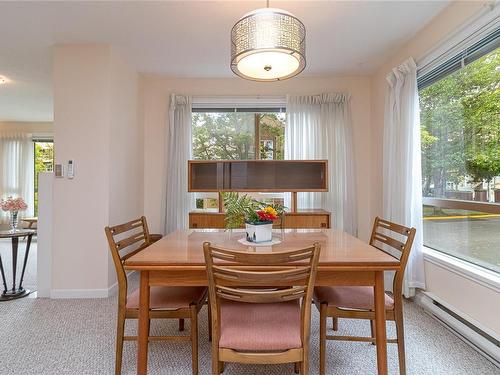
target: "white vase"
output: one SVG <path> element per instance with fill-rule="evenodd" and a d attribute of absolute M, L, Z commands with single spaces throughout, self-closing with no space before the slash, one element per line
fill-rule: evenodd
<path fill-rule="evenodd" d="M 246 237 L 247 241 L 257 243 L 264 242 L 268 242 L 272 241 L 272 229 L 273 225 L 272 222 L 264 222 L 261 224 L 252 224 L 246 223 Z"/>

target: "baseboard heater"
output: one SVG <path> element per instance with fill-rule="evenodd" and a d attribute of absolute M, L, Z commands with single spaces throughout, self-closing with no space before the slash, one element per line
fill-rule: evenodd
<path fill-rule="evenodd" d="M 427 292 L 419 292 L 416 297 L 416 302 L 423 307 L 425 311 L 438 320 L 465 342 L 489 360 L 498 367 L 500 367 L 500 340 L 497 335 L 486 328 L 482 327 L 464 314 L 460 313 L 431 293 Z"/>

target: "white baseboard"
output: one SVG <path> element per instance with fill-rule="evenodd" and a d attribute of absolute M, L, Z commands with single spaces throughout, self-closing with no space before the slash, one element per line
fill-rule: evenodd
<path fill-rule="evenodd" d="M 50 299 L 66 299 L 73 298 L 77 299 L 98 298 L 107 298 L 116 295 L 118 292 L 118 282 L 116 282 L 107 289 L 54 289 L 50 291 Z M 131 277 L 135 271 L 127 273 L 127 277 Z"/>
<path fill-rule="evenodd" d="M 418 292 L 415 298 L 416 303 L 422 307 L 426 312 L 439 321 L 452 332 L 469 345 L 490 360 L 491 362 L 500 367 L 500 348 L 493 342 L 474 330 L 477 329 L 484 332 L 484 334 L 489 335 L 495 341 L 500 340 L 497 334 L 457 309 L 450 305 L 433 294 L 428 292 Z M 441 305 L 464 320 L 467 324 L 459 320 L 435 304 L 434 301 Z M 471 329 L 472 325 L 476 329 Z"/>
<path fill-rule="evenodd" d="M 60 299 L 73 298 L 77 299 L 82 298 L 82 299 L 91 298 L 108 298 L 108 289 L 52 289 L 50 295 L 50 299 Z"/>

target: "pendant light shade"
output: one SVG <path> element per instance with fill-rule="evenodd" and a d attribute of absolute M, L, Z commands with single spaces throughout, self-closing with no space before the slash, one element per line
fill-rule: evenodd
<path fill-rule="evenodd" d="M 305 38 L 306 32 L 303 23 L 289 12 L 280 9 L 270 8 L 263 8 L 251 12 L 243 16 L 233 27 L 231 33 L 231 68 L 234 73 L 243 78 L 258 81 L 272 81 L 283 80 L 298 75 L 306 67 L 305 50 Z"/>

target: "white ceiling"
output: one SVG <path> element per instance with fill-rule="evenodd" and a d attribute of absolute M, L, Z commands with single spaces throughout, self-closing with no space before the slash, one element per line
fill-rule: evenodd
<path fill-rule="evenodd" d="M 13 82 L 0 87 L 0 120 L 35 121 L 52 121 L 51 48 L 56 43 L 110 43 L 124 59 L 135 65 L 140 72 L 173 76 L 198 77 L 232 77 L 229 65 L 229 33 L 234 22 L 246 12 L 265 5 L 265 1 L 237 1 L 99 2 L 0 2 L 0 76 L 5 76 Z M 302 75 L 370 74 L 392 54 L 394 50 L 406 42 L 448 4 L 449 0 L 437 1 L 271 1 L 271 6 L 285 9 L 293 13 L 304 22 L 307 32 L 307 67 Z"/>

